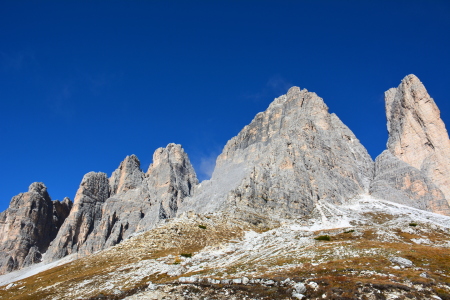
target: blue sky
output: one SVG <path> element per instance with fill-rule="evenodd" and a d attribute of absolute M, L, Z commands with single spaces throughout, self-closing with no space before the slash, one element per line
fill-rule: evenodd
<path fill-rule="evenodd" d="M 43 181 L 53 199 L 73 198 L 83 175 L 90 171 L 102 171 L 110 175 L 126 155 L 137 154 L 145 171 L 151 162 L 154 150 L 171 142 L 182 144 L 201 179 L 207 178 L 215 159 L 227 141 L 234 136 L 276 97 L 284 93 L 292 84 L 316 92 L 356 135 L 374 158 L 385 149 L 387 136 L 383 97 L 384 91 L 399 84 L 404 76 L 413 72 L 419 77 L 439 106 L 444 122 L 450 125 L 450 1 L 397 1 L 54 1 L 1 1 L 0 6 L 0 117 L 1 137 L 0 158 L 1 166 L 0 212 L 6 209 L 12 196 L 26 191 L 32 182 Z"/>

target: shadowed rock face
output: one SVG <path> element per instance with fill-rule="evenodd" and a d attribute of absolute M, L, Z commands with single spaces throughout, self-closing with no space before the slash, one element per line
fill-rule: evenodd
<path fill-rule="evenodd" d="M 162 219 L 175 216 L 179 206 L 185 197 L 191 195 L 192 190 L 198 183 L 194 170 L 186 154 L 180 145 L 170 144 L 165 148 L 158 148 L 153 155 L 153 162 L 145 175 L 141 170 L 138 158 L 134 155 L 128 156 L 113 173 L 109 181 L 109 188 L 105 174 L 88 173 L 84 178 L 79 191 L 80 201 L 76 198 L 73 212 L 64 225 L 45 257 L 49 261 L 59 258 L 74 252 L 84 255 L 115 245 L 138 231 L 150 229 Z M 110 195 L 105 191 L 110 190 Z"/>
<path fill-rule="evenodd" d="M 421 171 L 402 161 L 396 157 L 389 151 L 385 150 L 381 155 L 377 157 L 375 165 L 375 177 L 371 186 L 370 193 L 375 197 L 399 203 L 420 209 L 448 215 L 450 214 L 450 209 L 444 195 L 440 189 Z"/>
<path fill-rule="evenodd" d="M 160 199 L 159 210 L 159 219 L 175 217 L 180 205 L 185 198 L 192 195 L 194 187 L 198 185 L 198 180 L 195 171 L 192 166 L 187 155 L 181 146 L 182 145 L 170 144 L 165 148 L 160 148 L 156 150 L 153 156 L 153 163 L 150 165 L 146 175 L 147 177 L 147 186 L 156 199 Z M 140 226 L 146 228 L 145 222 Z"/>
<path fill-rule="evenodd" d="M 34 183 L 30 185 L 28 192 L 20 194 L 12 198 L 9 208 L 0 214 L 0 274 L 22 268 L 41 261 L 42 255 L 47 249 L 50 243 L 55 237 L 61 225 L 69 213 L 73 203 L 66 197 L 63 202 L 51 200 L 46 187 L 43 183 Z"/>
<path fill-rule="evenodd" d="M 236 208 L 273 216 L 307 215 L 311 213 L 316 203 L 325 200 L 335 203 L 340 203 L 359 194 L 367 192 L 373 175 L 373 162 L 366 150 L 352 132 L 334 114 L 330 114 L 322 99 L 313 93 L 293 87 L 284 95 L 274 100 L 266 111 L 258 114 L 237 136 L 230 140 L 217 160 L 214 172 L 210 181 L 202 182 L 193 197 L 185 200 L 182 211 L 193 209 L 198 212 L 204 212 Z"/>
<path fill-rule="evenodd" d="M 389 137 L 387 144 L 388 150 L 382 153 L 376 160 L 375 177 L 371 186 L 371 194 L 376 197 L 408 205 L 414 207 L 442 214 L 450 215 L 450 208 L 448 204 L 450 197 L 450 144 L 448 135 L 443 122 L 440 118 L 440 113 L 434 101 L 428 94 L 424 86 L 416 76 L 408 75 L 402 81 L 398 88 L 392 88 L 385 93 L 386 114 Z"/>
<path fill-rule="evenodd" d="M 385 93 L 386 111 L 388 122 L 389 139 L 387 145 L 388 150 L 399 159 L 420 170 L 442 191 L 446 199 L 450 202 L 450 143 L 448 134 L 444 124 L 440 117 L 440 112 L 434 101 L 429 95 L 424 86 L 415 75 L 408 75 L 403 79 L 398 88 L 392 88 Z"/>
<path fill-rule="evenodd" d="M 72 253 L 77 252 L 81 245 L 83 245 L 89 235 L 97 225 L 102 215 L 102 206 L 109 195 L 109 184 L 108 179 L 105 173 L 100 173 L 90 172 L 84 176 L 79 188 L 76 194 L 73 207 L 69 215 L 60 229 L 56 237 L 53 241 L 44 257 L 46 261 L 60 258 Z"/>

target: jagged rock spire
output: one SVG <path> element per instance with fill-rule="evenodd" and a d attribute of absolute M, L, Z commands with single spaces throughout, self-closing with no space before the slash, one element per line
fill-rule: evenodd
<path fill-rule="evenodd" d="M 175 216 L 184 198 L 191 195 L 194 187 L 198 184 L 198 179 L 186 153 L 180 145 L 171 143 L 165 148 L 160 148 L 155 151 L 153 157 L 153 162 L 149 167 L 147 173 L 149 186 L 151 187 L 161 200 L 160 205 L 160 218 L 170 218 Z"/>
<path fill-rule="evenodd" d="M 140 161 L 135 155 L 127 156 L 114 172 L 109 180 L 109 186 L 105 173 L 90 173 L 85 176 L 77 193 L 73 210 L 45 257 L 48 260 L 53 260 L 75 252 L 84 255 L 115 245 L 138 231 L 150 229 L 162 219 L 174 217 L 183 198 L 191 195 L 193 189 L 198 183 L 194 170 L 188 158 L 181 145 L 170 144 L 165 148 L 158 148 L 153 155 L 153 161 L 146 175 L 140 170 Z"/>
<path fill-rule="evenodd" d="M 55 237 L 61 225 L 68 215 L 72 205 L 71 201 L 67 198 L 62 202 L 51 200 L 46 187 L 43 183 L 35 182 L 30 185 L 28 192 L 20 194 L 12 198 L 9 208 L 0 214 L 0 274 L 25 267 L 31 264 L 36 263 L 41 261 L 42 255 L 47 249 L 50 243 Z"/>
<path fill-rule="evenodd" d="M 392 88 L 385 92 L 385 104 L 389 136 L 387 146 L 389 154 L 384 152 L 377 159 L 376 174 L 370 191 L 374 196 L 443 214 L 450 214 L 450 208 L 448 204 L 450 200 L 450 143 L 448 134 L 444 124 L 440 117 L 440 112 L 434 101 L 429 95 L 423 84 L 416 76 L 411 74 L 405 77 L 397 88 Z"/>
<path fill-rule="evenodd" d="M 144 174 L 140 168 L 140 162 L 138 158 L 134 155 L 127 156 L 123 162 L 120 165 L 118 169 L 114 171 L 110 179 L 109 178 L 110 186 L 111 196 L 135 188 L 141 184 L 144 178 Z"/>
<path fill-rule="evenodd" d="M 109 196 L 109 183 L 106 173 L 100 173 L 91 172 L 86 174 L 83 178 L 74 200 L 74 204 L 70 214 L 65 221 L 44 257 L 45 260 L 49 261 L 60 258 L 72 253 L 77 252 L 97 225 L 102 215 L 102 207 L 105 201 Z"/>
<path fill-rule="evenodd" d="M 388 119 L 388 125 L 389 137 L 387 145 L 389 151 L 401 160 L 418 169 L 423 171 L 442 191 L 450 204 L 450 143 L 449 136 L 444 123 L 440 117 L 440 111 L 434 101 L 430 96 L 421 81 L 414 75 L 408 75 L 403 79 L 398 88 L 392 88 L 385 93 L 386 107 L 386 111 Z"/>

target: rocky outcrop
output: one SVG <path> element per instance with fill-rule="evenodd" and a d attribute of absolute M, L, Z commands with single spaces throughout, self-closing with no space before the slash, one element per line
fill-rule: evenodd
<path fill-rule="evenodd" d="M 109 183 L 106 173 L 100 173 L 90 172 L 84 176 L 79 188 L 76 194 L 73 207 L 69 215 L 60 229 L 56 237 L 53 241 L 44 257 L 45 260 L 53 260 L 78 251 L 81 245 L 83 245 L 89 235 L 98 224 L 102 216 L 102 207 L 105 201 L 109 196 Z"/>
<path fill-rule="evenodd" d="M 120 165 L 118 169 L 114 171 L 109 181 L 110 185 L 110 194 L 113 195 L 128 191 L 128 190 L 133 189 L 141 185 L 144 178 L 144 174 L 140 168 L 140 162 L 135 155 L 131 155 L 126 157 L 125 159 Z"/>
<path fill-rule="evenodd" d="M 335 114 L 330 114 L 323 100 L 314 93 L 294 87 L 285 95 L 275 99 L 265 112 L 257 114 L 253 121 L 236 136 L 227 143 L 222 153 L 218 158 L 211 180 L 202 182 L 193 197 L 185 200 L 182 211 L 193 210 L 200 212 L 208 212 L 224 209 L 249 211 L 270 216 L 305 216 L 310 214 L 321 201 L 329 201 L 335 203 L 341 203 L 359 194 L 367 192 L 373 175 L 373 161 L 354 134 L 343 124 Z"/>
<path fill-rule="evenodd" d="M 376 160 L 375 175 L 370 191 L 373 196 L 418 208 L 442 214 L 450 215 L 450 207 L 448 203 L 450 196 L 450 144 L 448 135 L 443 122 L 440 118 L 440 113 L 434 101 L 429 95 L 420 80 L 415 75 L 408 75 L 402 81 L 398 88 L 392 88 L 385 93 L 385 100 L 388 130 L 389 134 L 387 145 L 388 150 L 384 151 Z"/>
<path fill-rule="evenodd" d="M 73 203 L 66 197 L 62 203 L 56 200 L 52 201 L 44 184 L 36 182 L 30 185 L 28 192 L 20 194 L 12 198 L 9 208 L 0 214 L 0 274 L 25 267 L 31 264 L 36 263 L 41 261 L 42 255 L 47 249 L 50 243 L 55 237 L 61 225 L 69 213 Z"/>
<path fill-rule="evenodd" d="M 446 199 L 450 202 L 450 142 L 448 134 L 444 124 L 440 117 L 440 112 L 434 101 L 430 96 L 424 86 L 415 75 L 408 75 L 403 79 L 398 88 L 392 88 L 385 93 L 386 111 L 388 122 L 389 139 L 387 145 L 388 150 L 395 156 L 401 160 L 421 171 L 442 191 Z"/>
<path fill-rule="evenodd" d="M 153 162 L 149 167 L 147 174 L 147 184 L 152 196 L 160 201 L 159 214 L 160 219 L 170 218 L 175 216 L 181 203 L 186 197 L 191 196 L 194 188 L 198 183 L 198 180 L 195 171 L 181 145 L 170 144 L 165 148 L 160 148 L 156 150 L 153 156 Z"/>
<path fill-rule="evenodd" d="M 96 194 L 98 199 L 82 198 L 79 206 L 77 197 L 73 211 L 45 258 L 49 260 L 53 260 L 74 252 L 84 255 L 115 245 L 136 232 L 151 228 L 161 220 L 175 216 L 179 206 L 184 198 L 191 195 L 193 189 L 198 183 L 195 172 L 188 158 L 181 145 L 170 144 L 165 148 L 158 148 L 153 155 L 153 162 L 145 175 L 141 170 L 138 158 L 134 155 L 128 156 L 113 173 L 109 181 L 109 195 L 105 191 L 106 175 L 102 173 L 101 188 L 91 191 L 92 184 L 84 183 L 77 194 L 85 195 L 87 190 L 91 194 Z"/>
<path fill-rule="evenodd" d="M 421 171 L 402 161 L 396 157 L 389 151 L 385 150 L 381 155 L 377 157 L 375 164 L 375 177 L 371 186 L 370 192 L 374 197 L 399 203 L 420 209 L 442 214 L 446 215 L 450 215 L 450 209 L 444 195 L 440 189 Z"/>

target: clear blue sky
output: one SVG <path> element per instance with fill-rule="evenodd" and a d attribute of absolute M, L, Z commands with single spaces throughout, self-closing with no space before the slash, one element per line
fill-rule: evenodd
<path fill-rule="evenodd" d="M 0 88 L 1 166 L 0 211 L 6 209 L 12 196 L 26 191 L 32 182 L 43 181 L 53 199 L 73 198 L 83 175 L 90 171 L 103 171 L 110 175 L 126 155 L 137 154 L 145 171 L 151 162 L 154 150 L 171 142 L 182 144 L 201 179 L 207 178 L 215 159 L 227 141 L 238 133 L 259 112 L 265 110 L 273 98 L 285 93 L 292 84 L 316 92 L 356 135 L 374 158 L 384 150 L 387 138 L 383 98 L 384 91 L 399 84 L 404 76 L 413 72 L 421 79 L 440 108 L 444 120 L 450 127 L 450 1 L 149 1 L 0 1 Z"/>

